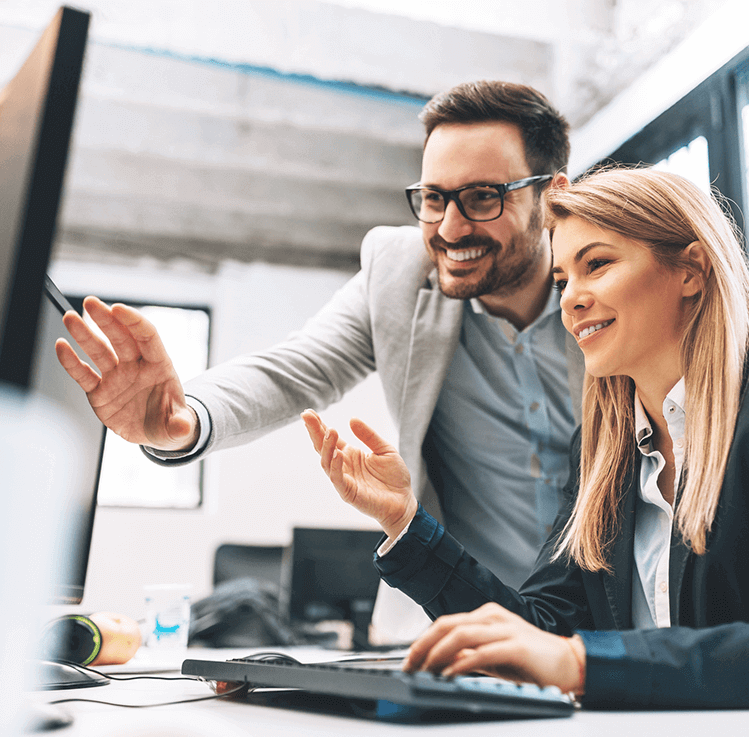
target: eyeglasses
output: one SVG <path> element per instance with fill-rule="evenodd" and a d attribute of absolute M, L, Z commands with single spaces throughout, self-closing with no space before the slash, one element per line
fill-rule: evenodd
<path fill-rule="evenodd" d="M 507 183 L 488 185 L 472 185 L 450 191 L 421 186 L 420 182 L 407 187 L 405 191 L 412 212 L 419 221 L 430 224 L 436 224 L 443 220 L 447 205 L 451 200 L 455 202 L 462 216 L 470 221 L 483 222 L 498 219 L 503 213 L 505 193 L 524 188 L 536 183 L 550 181 L 553 175 L 539 175 Z"/>

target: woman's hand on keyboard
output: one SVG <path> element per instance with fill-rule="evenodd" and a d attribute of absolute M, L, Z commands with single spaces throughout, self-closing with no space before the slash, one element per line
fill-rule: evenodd
<path fill-rule="evenodd" d="M 424 670 L 448 676 L 462 675 L 477 672 L 514 681 L 534 683 L 540 686 L 555 685 L 565 692 L 583 693 L 585 680 L 585 648 L 580 638 L 569 639 L 543 631 L 496 603 L 488 603 L 471 612 L 439 617 L 422 636 L 413 643 L 403 666 L 409 672 Z"/>
<path fill-rule="evenodd" d="M 359 419 L 351 419 L 350 426 L 353 432 L 372 452 L 367 453 L 341 440 L 336 430 L 327 427 L 313 410 L 305 410 L 302 417 L 315 449 L 320 455 L 322 467 L 331 480 L 342 499 L 363 513 L 377 520 L 388 537 L 396 537 L 412 520 L 418 508 L 418 503 L 410 485 L 410 475 L 404 461 L 393 446 L 380 437 L 374 430 Z"/>

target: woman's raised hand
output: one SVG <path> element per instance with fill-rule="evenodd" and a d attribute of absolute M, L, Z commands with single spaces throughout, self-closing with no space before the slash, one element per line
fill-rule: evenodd
<path fill-rule="evenodd" d="M 109 345 L 75 312 L 69 311 L 63 318 L 66 328 L 98 369 L 100 374 L 80 358 L 66 340 L 60 338 L 55 345 L 60 363 L 85 392 L 95 413 L 106 426 L 128 441 L 166 450 L 187 450 L 197 441 L 198 421 L 194 412 L 186 403 L 182 386 L 155 327 L 135 309 L 121 304 L 110 307 L 94 296 L 83 300 L 86 311 L 108 339 Z"/>
<path fill-rule="evenodd" d="M 313 410 L 304 410 L 302 417 L 316 451 L 320 454 L 322 467 L 331 480 L 342 499 L 363 513 L 377 520 L 389 537 L 395 537 L 408 525 L 416 512 L 418 503 L 410 485 L 410 475 L 404 461 L 394 447 L 381 438 L 374 430 L 359 419 L 351 419 L 350 426 L 353 432 L 372 452 L 367 453 L 342 441 L 335 430 L 327 427 Z"/>
<path fill-rule="evenodd" d="M 426 670 L 448 676 L 462 675 L 477 672 L 514 681 L 530 682 L 541 686 L 556 685 L 565 693 L 573 692 L 579 695 L 584 692 L 586 658 L 584 645 L 579 638 L 568 639 L 544 631 L 496 603 L 488 603 L 471 612 L 448 615 L 438 618 L 423 635 L 412 644 L 403 667 L 408 671 Z"/>

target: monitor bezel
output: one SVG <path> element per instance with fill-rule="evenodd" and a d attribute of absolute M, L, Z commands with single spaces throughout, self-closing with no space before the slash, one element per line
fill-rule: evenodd
<path fill-rule="evenodd" d="M 0 93 L 0 209 L 6 213 L 6 221 L 0 224 L 0 252 L 6 256 L 0 266 L 0 381 L 25 389 L 29 388 L 44 281 L 54 240 L 65 172 L 67 164 L 90 18 L 87 12 L 61 7 L 19 70 Z"/>

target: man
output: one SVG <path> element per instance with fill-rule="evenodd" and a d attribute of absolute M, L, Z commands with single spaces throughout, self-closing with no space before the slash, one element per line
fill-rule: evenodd
<path fill-rule="evenodd" d="M 302 409 L 326 407 L 376 369 L 380 374 L 388 407 L 399 429 L 399 449 L 407 463 L 422 503 L 485 564 L 510 585 L 518 585 L 527 574 L 557 510 L 559 492 L 567 477 L 567 446 L 578 417 L 583 368 L 578 348 L 562 327 L 558 298 L 551 290 L 551 252 L 543 221 L 544 188 L 564 185 L 569 148 L 567 123 L 540 93 L 526 86 L 497 82 L 479 82 L 456 87 L 430 100 L 420 116 L 426 129 L 421 182 L 408 188 L 409 202 L 421 228 L 374 228 L 363 241 L 361 271 L 298 333 L 272 349 L 218 366 L 182 387 L 155 331 L 136 311 L 122 305 L 111 308 L 90 297 L 85 308 L 111 340 L 116 356 L 72 313 L 64 318 L 69 331 L 98 367 L 101 376 L 79 360 L 65 343 L 58 344 L 59 360 L 84 389 L 102 422 L 126 439 L 141 444 L 156 462 L 174 465 L 203 457 L 207 452 L 247 442 L 298 418 Z"/>

